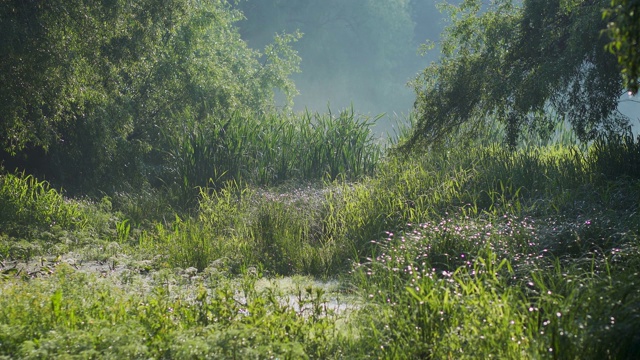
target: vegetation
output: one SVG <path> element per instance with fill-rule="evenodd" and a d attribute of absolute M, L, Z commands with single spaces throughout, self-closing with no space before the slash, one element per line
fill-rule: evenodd
<path fill-rule="evenodd" d="M 417 144 L 438 142 L 465 122 L 480 126 L 487 117 L 492 117 L 506 125 L 508 143 L 513 147 L 523 130 L 533 129 L 545 134 L 557 122 L 569 122 L 581 140 L 592 140 L 600 134 L 621 132 L 628 124 L 628 119 L 616 110 L 622 91 L 622 81 L 615 56 L 603 50 L 608 40 L 600 34 L 606 26 L 601 16 L 605 1 L 562 1 L 556 0 L 524 1 L 520 7 L 510 0 L 493 2 L 486 10 L 481 1 L 467 0 L 458 5 L 447 5 L 443 8 L 450 13 L 451 23 L 446 29 L 441 39 L 442 56 L 439 61 L 427 67 L 414 83 L 417 95 L 417 126 L 406 147 L 410 148 Z M 468 127 L 472 136 L 475 127 Z"/>
<path fill-rule="evenodd" d="M 196 123 L 205 127 L 220 128 L 231 119 L 240 121 L 272 110 L 276 88 L 291 98 L 296 89 L 288 76 L 297 70 L 299 59 L 288 45 L 297 38 L 293 35 L 279 36 L 261 53 L 249 48 L 241 39 L 233 23 L 242 16 L 224 1 L 198 2 L 185 0 L 165 1 L 150 0 L 133 4 L 127 1 L 52 1 L 32 3 L 20 1 L 5 1 L 1 3 L 3 37 L 0 62 L 1 99 L 0 142 L 7 168 L 26 168 L 75 193 L 129 191 L 165 178 L 172 169 L 170 153 L 184 131 L 185 124 Z"/>
<path fill-rule="evenodd" d="M 638 306 L 640 295 L 635 284 L 640 248 L 637 217 L 638 169 L 639 143 L 630 137 L 597 141 L 585 152 L 569 142 L 523 147 L 512 153 L 495 142 L 487 145 L 450 142 L 450 146 L 419 157 L 386 159 L 374 176 L 355 183 L 336 181 L 299 188 L 290 184 L 267 190 L 230 183 L 219 191 L 201 189 L 198 211 L 193 216 L 130 226 L 124 213 L 109 211 L 109 199 L 94 204 L 64 199 L 29 176 L 3 174 L 3 203 L 22 204 L 8 220 L 28 211 L 32 219 L 46 219 L 54 204 L 73 214 L 65 225 L 43 226 L 26 233 L 4 233 L 0 246 L 3 268 L 0 355 L 33 358 L 69 355 L 96 357 L 241 357 L 386 358 L 446 357 L 471 358 L 636 358 L 637 352 Z M 339 279 L 343 286 L 331 288 L 301 277 L 288 286 L 282 275 L 305 274 Z M 23 192 L 33 193 L 33 202 L 17 202 Z"/>
<path fill-rule="evenodd" d="M 604 10 L 604 19 L 611 20 L 607 25 L 607 32 L 612 41 L 606 46 L 618 58 L 618 62 L 622 68 L 622 74 L 625 85 L 631 94 L 637 94 L 639 86 L 638 81 L 640 78 L 640 55 L 638 52 L 638 46 L 640 42 L 640 2 L 633 0 L 611 0 L 611 8 Z"/>
<path fill-rule="evenodd" d="M 587 111 L 584 129 L 557 121 L 544 132 L 526 131 L 513 137 L 514 127 L 491 110 L 474 108 L 472 121 L 451 109 L 448 101 L 435 108 L 419 86 L 414 128 L 401 129 L 388 149 L 370 134 L 374 120 L 348 109 L 337 113 L 296 113 L 275 108 L 276 91 L 294 91 L 288 75 L 296 69 L 297 57 L 290 45 L 299 35 L 280 35 L 262 56 L 245 46 L 232 22 L 241 16 L 227 2 L 175 2 L 82 1 L 74 9 L 61 2 L 0 2 L 0 26 L 9 29 L 0 75 L 15 92 L 2 90 L 4 167 L 0 166 L 0 359 L 81 358 L 287 358 L 352 359 L 379 358 L 634 359 L 640 357 L 640 289 L 636 284 L 640 267 L 640 140 L 630 132 L 612 131 L 582 143 L 586 131 L 609 121 L 605 109 L 596 123 Z M 479 12 L 475 2 L 465 2 L 445 44 L 445 58 L 425 72 L 459 68 L 459 61 L 499 61 L 513 77 L 522 68 L 516 57 L 491 47 L 482 31 L 466 45 L 459 41 L 477 26 L 503 39 L 504 26 L 518 26 L 535 4 L 526 2 L 522 11 L 503 1 L 497 5 L 501 12 Z M 553 99 L 563 98 L 561 83 L 599 84 L 602 69 L 596 62 L 585 65 L 580 43 L 566 44 L 572 55 L 560 52 L 545 60 L 530 53 L 531 75 L 550 85 L 540 87 Z M 592 9 L 579 1 L 564 8 L 544 7 L 551 18 L 529 20 L 531 36 L 551 19 L 592 26 Z M 435 142 L 412 152 L 394 151 L 418 145 L 428 102 L 442 123 Z M 580 57 L 581 70 L 551 82 L 546 66 L 566 64 Z M 442 100 L 459 87 L 457 74 L 450 73 L 431 95 Z M 504 104 L 504 111 L 526 110 L 516 96 Z M 487 71 L 470 80 L 473 87 L 490 78 Z M 603 48 L 589 59 L 610 59 Z M 505 89 L 514 90 L 514 78 L 504 78 Z M 496 85 L 478 96 L 495 96 Z M 571 106 L 599 106 L 605 103 L 575 103 Z M 494 50 L 498 60 L 480 58 Z M 560 41 L 555 32 L 544 41 Z M 32 73 L 37 63 L 45 74 Z"/>
<path fill-rule="evenodd" d="M 224 124 L 203 124 L 185 121 L 182 133 L 173 137 L 168 156 L 166 176 L 161 180 L 169 186 L 176 203 L 185 202 L 181 207 L 186 208 L 193 206 L 201 187 L 219 187 L 228 181 L 246 182 L 256 185 L 275 185 L 294 179 L 301 181 L 311 181 L 325 178 L 334 179 L 339 176 L 353 179 L 372 174 L 383 150 L 369 130 L 376 120 L 356 114 L 351 109 L 342 111 L 339 115 L 305 113 L 294 116 L 275 114 L 244 118 L 234 113 Z"/>

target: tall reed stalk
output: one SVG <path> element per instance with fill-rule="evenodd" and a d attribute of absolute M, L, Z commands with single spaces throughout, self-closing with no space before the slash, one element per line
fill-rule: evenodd
<path fill-rule="evenodd" d="M 337 116 L 330 112 L 323 114 L 307 112 L 297 115 L 273 114 L 261 115 L 236 113 L 225 119 L 208 119 L 204 122 L 186 121 L 181 137 L 167 139 L 168 158 L 171 165 L 164 181 L 173 188 L 176 196 L 184 200 L 187 205 L 193 205 L 199 187 L 218 187 L 223 183 L 230 180 L 240 181 L 257 185 L 273 185 L 289 180 L 311 180 L 334 179 L 340 176 L 346 179 L 355 179 L 372 174 L 382 154 L 382 148 L 373 136 L 371 128 L 377 120 L 356 114 L 352 108 L 340 112 Z"/>

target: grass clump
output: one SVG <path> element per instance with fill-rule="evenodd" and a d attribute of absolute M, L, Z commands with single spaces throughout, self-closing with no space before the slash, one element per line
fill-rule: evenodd
<path fill-rule="evenodd" d="M 0 225 L 6 233 L 20 235 L 27 233 L 29 228 L 36 227 L 43 229 L 55 226 L 64 227 L 82 227 L 85 220 L 77 204 L 66 200 L 61 193 L 50 187 L 46 181 L 40 181 L 30 175 L 23 173 L 5 173 L 3 170 L 0 174 L 0 219 Z"/>
<path fill-rule="evenodd" d="M 178 205 L 185 207 L 194 205 L 198 187 L 221 188 L 228 180 L 262 186 L 278 185 L 292 180 L 307 182 L 325 178 L 334 179 L 339 176 L 354 180 L 372 174 L 382 154 L 382 148 L 376 141 L 371 130 L 376 120 L 356 114 L 352 107 L 335 115 L 330 111 L 326 114 L 305 112 L 297 115 L 276 114 L 254 115 L 233 114 L 227 121 L 219 123 L 187 123 L 180 138 L 171 138 L 168 154 L 170 164 L 163 180 Z"/>
<path fill-rule="evenodd" d="M 198 212 L 196 216 L 184 220 L 178 217 L 168 225 L 159 224 L 140 238 L 140 245 L 151 252 L 165 254 L 169 265 L 183 268 L 192 266 L 202 270 L 214 262 L 223 261 L 237 271 L 242 267 L 260 266 L 273 274 L 283 275 L 304 274 L 328 275 L 334 268 L 335 255 L 323 229 L 324 204 L 325 196 L 322 190 L 310 185 L 295 190 L 289 189 L 294 195 L 285 193 L 280 189 L 267 190 L 244 188 L 234 182 L 230 182 L 221 190 L 201 189 Z"/>

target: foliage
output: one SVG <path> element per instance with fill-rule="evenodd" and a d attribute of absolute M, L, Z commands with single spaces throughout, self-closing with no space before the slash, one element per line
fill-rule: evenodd
<path fill-rule="evenodd" d="M 360 268 L 361 284 L 375 305 L 362 323 L 372 322 L 377 331 L 365 333 L 366 342 L 381 344 L 374 349 L 378 358 L 450 357 L 454 354 L 461 359 L 483 357 L 518 358 L 632 358 L 638 354 L 630 329 L 638 329 L 637 304 L 640 294 L 624 283 L 637 269 L 637 262 L 631 260 L 637 253 L 637 240 L 631 240 L 631 248 L 620 252 L 621 258 L 634 269 L 612 264 L 619 250 L 611 249 L 602 253 L 595 252 L 566 263 L 560 263 L 537 253 L 540 248 L 526 242 L 536 238 L 537 225 L 490 218 L 483 226 L 475 227 L 469 219 L 460 221 L 450 218 L 433 225 L 420 225 L 412 231 L 391 236 L 381 244 L 382 254 Z M 506 258 L 490 249 L 501 243 L 512 246 L 505 230 L 516 236 L 516 242 L 526 246 L 517 250 L 513 248 Z M 443 270 L 442 255 L 450 255 L 449 269 Z M 458 241 L 466 244 L 467 252 L 456 249 Z"/>
<path fill-rule="evenodd" d="M 296 89 L 289 75 L 297 70 L 299 58 L 291 46 L 301 35 L 278 35 L 262 54 L 246 46 L 233 24 L 242 16 L 223 1 L 205 3 L 177 0 L 166 3 L 151 0 L 134 4 L 123 1 L 68 3 L 55 2 L 33 3 L 3 2 L 2 26 L 7 28 L 7 41 L 3 43 L 2 73 L 6 100 L 3 104 L 2 158 L 6 167 L 23 169 L 66 189 L 70 194 L 116 197 L 120 193 L 167 191 L 170 203 L 186 209 L 194 205 L 198 187 L 217 186 L 227 180 L 245 181 L 257 184 L 277 184 L 292 178 L 307 180 L 342 175 L 355 178 L 371 173 L 380 151 L 369 130 L 375 121 L 354 114 L 353 109 L 342 111 L 338 116 L 307 113 L 292 115 L 287 112 Z M 276 90 L 286 95 L 287 105 L 282 111 L 274 111 Z"/>
<path fill-rule="evenodd" d="M 199 218 L 183 220 L 176 216 L 175 221 L 168 226 L 157 224 L 154 232 L 140 238 L 140 245 L 167 255 L 169 263 L 182 268 L 193 267 L 202 270 L 214 261 L 226 258 L 233 263 L 240 264 L 246 254 L 246 240 L 236 236 L 242 230 L 243 216 L 246 212 L 248 204 L 245 200 L 248 195 L 246 191 L 240 189 L 234 183 L 230 183 L 218 192 L 209 193 L 206 189 L 202 189 L 200 194 L 201 198 Z"/>
<path fill-rule="evenodd" d="M 419 160 L 415 157 L 382 166 L 376 184 L 366 189 L 355 187 L 353 195 L 344 207 L 349 217 L 339 224 L 357 242 L 353 247 L 361 251 L 361 262 L 354 271 L 356 284 L 371 301 L 371 308 L 362 312 L 359 326 L 377 330 L 362 332 L 361 345 L 376 343 L 371 356 L 379 358 L 486 358 L 634 358 L 638 353 L 637 341 L 631 333 L 640 326 L 637 315 L 640 293 L 626 282 L 638 271 L 638 248 L 637 215 L 638 178 L 632 165 L 637 154 L 633 138 L 622 137 L 595 143 L 586 153 L 573 146 L 554 144 L 544 147 L 525 147 L 513 152 L 499 146 L 473 147 L 463 142 L 449 141 L 446 149 L 433 149 Z M 387 228 L 386 239 L 378 240 L 380 228 Z"/>
<path fill-rule="evenodd" d="M 218 283 L 214 286 L 189 286 L 190 281 L 170 272 L 162 274 L 151 280 L 151 287 L 140 292 L 140 279 L 135 277 L 120 285 L 75 270 L 68 266 L 60 266 L 50 279 L 35 279 L 27 288 L 14 281 L 2 282 L 0 300 L 0 357 L 36 358 L 69 356 L 119 358 L 244 358 L 259 359 L 272 357 L 297 358 L 333 358 L 335 349 L 330 340 L 337 339 L 331 321 L 339 317 L 322 308 L 323 293 L 310 287 L 310 292 L 300 295 L 301 304 L 308 303 L 313 307 L 308 311 L 298 310 L 285 301 L 277 288 L 257 290 L 255 275 L 248 274 L 235 282 L 217 276 L 213 270 L 204 277 L 209 281 Z"/>
<path fill-rule="evenodd" d="M 337 116 L 330 112 L 323 114 L 306 112 L 299 115 L 274 114 L 255 116 L 234 113 L 222 123 L 199 123 L 191 121 L 185 122 L 179 136 L 169 137 L 167 141 L 171 141 L 168 151 L 169 158 L 167 165 L 169 171 L 165 174 L 164 183 L 175 185 L 170 189 L 181 206 L 186 209 L 195 202 L 199 186 L 216 188 L 228 181 L 244 182 L 255 185 L 276 185 L 290 180 L 311 181 L 325 178 L 334 179 L 340 176 L 346 179 L 353 180 L 372 174 L 382 153 L 381 145 L 372 137 L 371 126 L 378 120 L 355 114 L 353 108 L 341 111 Z"/>
<path fill-rule="evenodd" d="M 524 1 L 520 7 L 508 0 L 495 2 L 485 9 L 480 1 L 468 0 L 458 6 L 449 4 L 443 7 L 450 13 L 452 23 L 446 28 L 441 43 L 442 55 L 439 61 L 427 67 L 414 82 L 416 94 L 417 127 L 404 148 L 410 148 L 421 142 L 432 143 L 442 141 L 454 129 L 467 122 L 480 127 L 487 117 L 494 118 L 505 124 L 507 131 L 507 142 L 514 147 L 523 126 L 545 129 L 559 120 L 570 123 L 581 140 L 593 139 L 599 133 L 616 132 L 623 128 L 629 120 L 617 112 L 617 102 L 623 88 L 615 57 L 603 50 L 606 41 L 599 35 L 605 25 L 601 17 L 602 1 L 580 1 L 568 2 L 556 0 Z"/>
<path fill-rule="evenodd" d="M 45 229 L 55 226 L 66 228 L 79 227 L 86 221 L 85 216 L 76 204 L 65 200 L 61 193 L 52 188 L 46 181 L 40 181 L 23 172 L 17 174 L 5 173 L 0 175 L 0 221 L 1 233 L 10 234 L 23 234 L 31 228 L 35 227 Z"/>
<path fill-rule="evenodd" d="M 610 52 L 617 56 L 618 62 L 622 68 L 622 74 L 625 86 L 633 96 L 637 93 L 639 88 L 638 79 L 640 79 L 640 55 L 639 51 L 640 43 L 640 2 L 636 0 L 612 0 L 610 4 L 611 8 L 605 9 L 603 13 L 603 18 L 610 21 L 607 25 L 606 32 L 612 41 L 606 46 Z"/>
<path fill-rule="evenodd" d="M 104 191 L 139 189 L 147 181 L 154 183 L 161 176 L 169 138 L 180 136 L 184 119 L 210 126 L 217 124 L 235 111 L 250 113 L 266 112 L 273 108 L 274 89 L 280 89 L 289 99 L 296 90 L 288 76 L 297 69 L 298 58 L 289 45 L 297 37 L 283 34 L 265 49 L 265 55 L 248 48 L 233 25 L 241 16 L 224 1 L 198 2 L 184 0 L 131 2 L 116 0 L 103 2 L 67 1 L 29 2 L 2 1 L 0 26 L 7 39 L 1 43 L 0 75 L 2 104 L 1 143 L 6 166 L 32 169 L 71 190 L 84 192 L 97 186 Z"/>
<path fill-rule="evenodd" d="M 350 110 L 335 114 L 273 112 L 273 88 L 295 92 L 288 77 L 298 61 L 292 46 L 298 35 L 280 35 L 262 57 L 241 41 L 233 22 L 241 16 L 225 2 L 157 1 L 0 2 L 1 24 L 8 40 L 0 45 L 3 88 L 3 148 L 18 160 L 50 160 L 60 182 L 95 187 L 101 201 L 67 199 L 46 182 L 25 173 L 1 173 L 0 184 L 0 358 L 102 357 L 140 358 L 637 358 L 640 322 L 637 274 L 640 270 L 638 158 L 640 140 L 627 135 L 599 139 L 578 147 L 573 137 L 558 133 L 552 142 L 526 132 L 516 143 L 511 122 L 498 127 L 492 119 L 520 112 L 539 127 L 547 127 L 542 115 L 554 116 L 549 135 L 562 128 L 562 116 L 584 116 L 584 127 L 571 123 L 582 138 L 602 124 L 592 112 L 607 111 L 607 96 L 620 89 L 618 73 L 608 73 L 611 56 L 597 48 L 594 2 L 529 1 L 519 10 L 506 1 L 495 4 L 496 11 L 481 12 L 480 4 L 471 0 L 451 9 L 457 16 L 442 46 L 447 57 L 428 71 L 456 79 L 456 84 L 434 82 L 446 93 L 428 93 L 441 100 L 452 94 L 465 94 L 475 108 L 453 108 L 477 116 L 451 133 L 438 135 L 442 145 L 413 156 L 385 155 L 369 130 L 373 121 Z M 296 273 L 338 279 L 337 291 L 327 294 L 324 287 L 298 285 L 286 292 L 273 285 Z M 577 85 L 586 89 L 586 101 L 564 96 Z M 509 151 L 499 144 L 505 133 L 517 144 Z M 140 192 L 112 191 L 106 196 L 99 190 L 108 186 Z M 380 15 L 390 10 L 377 1 L 370 1 Z M 480 139 L 457 136 L 473 130 Z M 502 90 L 494 74 L 506 76 Z M 354 5 L 332 3 L 340 10 Z M 392 8 L 408 2 L 387 2 Z M 50 173 L 35 161 L 32 167 Z M 511 92 L 502 102 L 495 96 Z M 601 76 L 614 74 L 610 84 Z M 31 73 L 39 65 L 43 74 Z"/>
<path fill-rule="evenodd" d="M 637 171 L 628 168 L 637 156 L 637 140 L 623 137 L 595 143 L 585 151 L 571 143 L 554 142 L 540 146 L 530 140 L 513 152 L 494 142 L 447 139 L 447 148 L 436 148 L 421 157 L 387 157 L 374 175 L 350 183 L 337 180 L 321 185 L 289 184 L 263 189 L 230 182 L 218 189 L 201 188 L 197 213 L 144 225 L 126 220 L 112 210 L 111 199 L 106 197 L 98 204 L 76 203 L 86 219 L 87 234 L 54 227 L 47 231 L 35 231 L 29 241 L 0 236 L 0 357 L 52 357 L 56 356 L 242 358 L 449 358 L 636 358 L 640 295 L 635 283 L 640 265 Z M 285 291 L 271 284 L 293 281 L 279 276 L 305 273 L 340 279 L 337 292 L 327 293 L 320 287 L 299 285 Z M 41 240 L 72 237 L 74 246 L 41 249 Z M 43 196 L 40 201 L 54 204 L 60 196 Z"/>
<path fill-rule="evenodd" d="M 636 179 L 640 178 L 640 138 L 634 139 L 633 134 L 630 133 L 608 138 L 600 138 L 595 141 L 591 148 L 590 161 L 592 164 L 593 171 L 600 175 L 605 179 L 612 181 L 620 179 L 631 178 Z"/>
<path fill-rule="evenodd" d="M 296 196 L 270 191 L 243 189 L 237 183 L 228 182 L 222 189 L 201 189 L 197 217 L 184 220 L 178 218 L 168 226 L 159 225 L 139 238 L 140 247 L 155 253 L 163 254 L 170 265 L 184 268 L 195 267 L 200 271 L 213 263 L 222 262 L 236 270 L 244 266 L 260 266 L 270 273 L 285 275 L 308 273 L 316 275 L 327 275 L 337 267 L 345 265 L 337 261 L 333 243 L 327 240 L 322 229 L 324 210 L 324 195 L 312 187 L 291 190 Z"/>
<path fill-rule="evenodd" d="M 556 216 L 576 209 L 576 205 L 585 201 L 605 204 L 613 209 L 631 207 L 631 198 L 623 198 L 607 181 L 619 178 L 623 168 L 630 182 L 637 177 L 632 166 L 636 151 L 635 143 L 610 141 L 605 146 L 597 142 L 587 154 L 573 144 L 552 143 L 541 148 L 529 145 L 514 152 L 506 150 L 497 144 L 474 146 L 464 142 L 451 141 L 446 149 L 435 150 L 420 158 L 391 157 L 379 166 L 375 176 L 355 183 L 339 179 L 327 184 L 326 190 L 286 190 L 298 194 L 299 203 L 276 191 L 248 191 L 236 183 L 219 190 L 203 189 L 200 194 L 198 221 L 188 220 L 174 224 L 173 232 L 159 232 L 157 238 L 151 236 L 153 247 L 168 255 L 173 265 L 202 267 L 223 257 L 237 266 L 259 264 L 279 274 L 302 272 L 323 275 L 348 267 L 351 261 L 372 256 L 376 250 L 375 240 L 384 236 L 385 232 L 402 231 L 407 224 L 416 224 L 444 213 L 460 213 L 469 216 L 496 215 L 505 212 L 519 215 Z M 595 190 L 597 184 L 607 190 Z"/>

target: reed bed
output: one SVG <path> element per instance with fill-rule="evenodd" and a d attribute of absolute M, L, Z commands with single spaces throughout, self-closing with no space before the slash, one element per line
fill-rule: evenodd
<path fill-rule="evenodd" d="M 356 114 L 353 108 L 341 111 L 338 115 L 329 112 L 325 114 L 306 112 L 296 115 L 274 114 L 258 115 L 234 114 L 222 121 L 214 120 L 199 123 L 187 122 L 180 138 L 171 138 L 168 145 L 169 171 L 164 180 L 175 193 L 177 198 L 194 206 L 199 187 L 218 187 L 230 180 L 261 186 L 270 186 L 293 180 L 304 181 L 334 179 L 339 176 L 349 180 L 355 180 L 372 174 L 382 154 L 382 147 L 371 131 L 376 120 Z"/>

